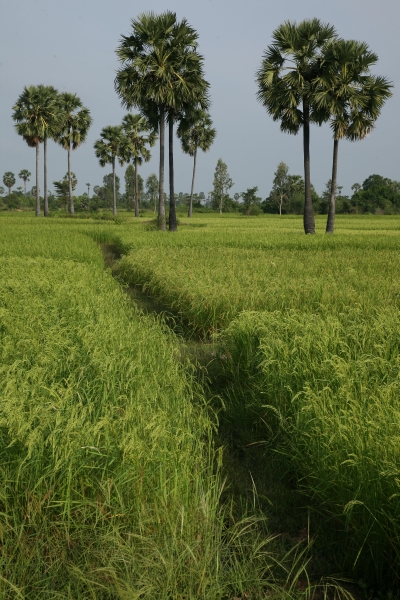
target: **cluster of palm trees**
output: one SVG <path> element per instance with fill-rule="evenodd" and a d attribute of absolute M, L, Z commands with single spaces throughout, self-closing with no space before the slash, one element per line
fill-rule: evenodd
<path fill-rule="evenodd" d="M 101 166 L 108 164 L 112 164 L 113 184 L 113 211 L 114 217 L 117 213 L 116 190 L 116 177 L 115 168 L 116 160 L 118 160 L 121 166 L 126 162 L 133 161 L 135 172 L 135 216 L 139 218 L 138 167 L 143 161 L 148 162 L 152 156 L 147 146 L 153 147 L 158 136 L 146 116 L 139 114 L 133 114 L 129 113 L 124 117 L 120 126 L 107 126 L 102 129 L 100 135 L 100 139 L 95 142 L 94 146 L 96 155 L 99 160 Z"/>
<path fill-rule="evenodd" d="M 191 127 L 201 129 L 200 121 L 211 130 L 211 121 L 207 112 L 210 102 L 208 94 L 209 84 L 204 78 L 203 67 L 203 58 L 198 52 L 198 34 L 188 23 L 186 18 L 179 22 L 174 12 L 168 11 L 158 15 L 151 12 L 142 14 L 131 22 L 132 30 L 130 36 L 123 36 L 116 52 L 121 65 L 115 79 L 115 89 L 124 107 L 128 109 L 136 108 L 154 130 L 158 130 L 160 144 L 158 222 L 159 229 L 166 230 L 164 191 L 165 122 L 168 122 L 169 170 L 169 231 L 177 231 L 177 221 L 175 208 L 173 148 L 174 124 L 179 123 L 178 129 L 184 149 L 196 159 L 197 146 L 207 150 L 215 136 L 215 131 L 209 133 L 208 141 L 201 139 L 201 135 L 188 133 Z"/>
<path fill-rule="evenodd" d="M 369 69 L 377 62 L 377 55 L 371 52 L 365 43 L 337 38 L 335 28 L 316 19 L 310 19 L 298 23 L 286 21 L 273 32 L 273 42 L 265 51 L 261 66 L 256 75 L 258 87 L 257 97 L 274 120 L 280 120 L 282 131 L 296 135 L 302 127 L 303 132 L 305 196 L 304 213 L 304 233 L 315 233 L 315 226 L 311 195 L 310 162 L 310 123 L 321 124 L 330 120 L 334 143 L 330 204 L 326 232 L 333 233 L 334 227 L 338 148 L 339 140 L 345 138 L 352 141 L 361 140 L 371 132 L 385 102 L 391 95 L 391 83 L 384 77 L 373 75 Z"/>
<path fill-rule="evenodd" d="M 54 140 L 67 150 L 68 158 L 69 204 L 70 213 L 74 215 L 74 205 L 72 192 L 70 159 L 71 151 L 80 146 L 86 139 L 92 120 L 88 108 L 84 107 L 80 99 L 73 93 L 59 93 L 53 86 L 37 85 L 24 88 L 13 108 L 13 117 L 17 133 L 22 136 L 28 145 L 36 149 L 36 215 L 40 216 L 40 197 L 39 164 L 40 144 L 43 143 L 44 155 L 44 215 L 49 216 L 48 204 L 47 171 L 47 143 L 48 139 Z"/>

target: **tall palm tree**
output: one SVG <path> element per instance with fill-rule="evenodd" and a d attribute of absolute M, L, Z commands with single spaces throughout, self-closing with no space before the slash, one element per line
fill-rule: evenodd
<path fill-rule="evenodd" d="M 29 181 L 30 177 L 31 177 L 31 173 L 29 170 L 25 169 L 24 169 L 20 171 L 18 175 L 19 178 L 23 179 L 24 183 L 24 195 L 26 195 L 26 182 Z"/>
<path fill-rule="evenodd" d="M 314 99 L 315 83 L 320 73 L 322 51 L 327 42 L 335 38 L 336 34 L 334 27 L 317 19 L 310 19 L 298 23 L 286 21 L 272 33 L 273 42 L 265 52 L 261 66 L 256 75 L 258 87 L 257 97 L 275 121 L 281 120 L 281 130 L 295 135 L 303 128 L 304 173 L 305 187 L 304 224 L 305 233 L 315 233 L 315 226 L 312 203 L 310 169 L 310 123 L 315 122 L 319 124 L 328 119 L 328 115 L 315 107 Z"/>
<path fill-rule="evenodd" d="M 138 167 L 143 162 L 148 162 L 152 156 L 146 145 L 153 147 L 157 139 L 157 135 L 149 121 L 145 116 L 138 114 L 128 114 L 123 118 L 122 127 L 125 135 L 129 141 L 127 147 L 128 155 L 127 160 L 133 159 L 135 171 L 135 217 L 139 217 L 139 209 L 138 174 Z"/>
<path fill-rule="evenodd" d="M 351 141 L 363 140 L 372 130 L 385 101 L 392 95 L 390 90 L 392 86 L 386 78 L 371 75 L 370 67 L 377 63 L 378 58 L 376 54 L 371 52 L 366 43 L 350 40 L 341 40 L 334 41 L 327 45 L 323 57 L 323 69 L 315 95 L 316 105 L 323 110 L 327 110 L 331 117 L 331 127 L 334 139 L 330 201 L 327 221 L 326 232 L 330 234 L 334 232 L 339 140 L 345 138 Z"/>
<path fill-rule="evenodd" d="M 204 152 L 209 150 L 216 136 L 216 131 L 212 126 L 212 121 L 209 113 L 200 109 L 196 109 L 191 112 L 189 112 L 182 118 L 177 131 L 178 136 L 181 140 L 182 151 L 194 158 L 191 191 L 188 213 L 188 217 L 192 217 L 193 202 L 194 184 L 196 171 L 197 149 L 199 148 Z"/>
<path fill-rule="evenodd" d="M 42 141 L 44 144 L 44 195 L 45 201 L 44 212 L 46 217 L 48 215 L 47 192 L 47 138 L 53 136 L 57 130 L 60 124 L 60 113 L 58 103 L 58 93 L 55 87 L 41 85 L 25 87 L 13 108 L 13 118 L 16 123 L 15 127 L 18 134 L 22 136 L 30 147 L 36 147 L 36 216 L 40 215 L 39 159 L 39 146 Z"/>
<path fill-rule="evenodd" d="M 115 78 L 115 88 L 124 107 L 129 109 L 135 107 L 144 112 L 152 123 L 156 122 L 159 127 L 160 144 L 159 203 L 158 217 L 160 230 L 165 230 L 164 180 L 165 120 L 167 115 L 170 126 L 169 142 L 170 170 L 170 229 L 176 230 L 176 217 L 174 208 L 173 171 L 173 124 L 176 118 L 176 113 L 182 108 L 184 103 L 198 104 L 200 98 L 205 109 L 206 107 L 208 83 L 204 79 L 202 71 L 203 58 L 197 53 L 197 32 L 190 27 L 185 19 L 178 24 L 175 13 L 167 11 L 159 15 L 150 12 L 142 14 L 132 22 L 132 32 L 130 36 L 123 36 L 116 52 L 122 65 Z"/>
<path fill-rule="evenodd" d="M 121 166 L 126 162 L 126 158 L 128 153 L 127 148 L 127 140 L 123 132 L 122 126 L 107 126 L 102 129 L 100 134 L 101 138 L 95 142 L 94 147 L 96 156 L 99 160 L 101 166 L 103 167 L 107 164 L 112 164 L 113 180 L 113 215 L 117 216 L 116 191 L 115 164 L 117 158 Z"/>
<path fill-rule="evenodd" d="M 75 150 L 85 141 L 92 122 L 89 109 L 83 106 L 82 101 L 74 94 L 65 92 L 59 95 L 59 105 L 62 112 L 62 124 L 55 138 L 58 143 L 67 150 L 68 156 L 69 197 L 69 208 L 70 214 L 74 214 L 74 204 L 72 192 L 71 173 L 71 149 Z"/>

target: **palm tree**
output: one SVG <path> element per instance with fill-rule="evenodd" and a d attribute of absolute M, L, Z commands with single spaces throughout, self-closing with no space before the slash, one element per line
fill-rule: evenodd
<path fill-rule="evenodd" d="M 15 127 L 18 134 L 22 136 L 30 147 L 36 147 L 36 216 L 40 215 L 39 159 L 39 144 L 44 141 L 44 178 L 45 216 L 48 216 L 47 193 L 47 138 L 52 137 L 59 126 L 60 122 L 60 113 L 58 105 L 58 93 L 56 89 L 51 86 L 46 86 L 41 85 L 25 87 L 13 108 L 13 118 L 16 123 Z"/>
<path fill-rule="evenodd" d="M 256 75 L 258 86 L 257 97 L 275 121 L 281 120 L 281 130 L 295 135 L 303 127 L 304 172 L 305 186 L 304 221 L 304 233 L 315 233 L 315 227 L 311 194 L 310 161 L 310 122 L 315 122 L 319 124 L 328 119 L 328 114 L 315 108 L 314 97 L 315 80 L 320 75 L 322 50 L 328 41 L 336 37 L 335 29 L 331 25 L 322 23 L 319 19 L 310 19 L 298 23 L 286 21 L 272 33 L 273 42 L 265 52 L 261 66 Z"/>
<path fill-rule="evenodd" d="M 89 183 L 84 184 L 87 186 L 88 190 L 88 197 L 90 200 L 90 190 L 91 184 Z"/>
<path fill-rule="evenodd" d="M 151 157 L 150 151 L 146 147 L 146 145 L 153 147 L 157 139 L 157 135 L 147 118 L 139 114 L 128 114 L 123 118 L 122 127 L 125 135 L 129 141 L 127 148 L 127 160 L 133 158 L 135 171 L 135 217 L 139 217 L 139 209 L 138 176 L 138 167 L 143 161 L 148 162 Z"/>
<path fill-rule="evenodd" d="M 152 124 L 156 122 L 159 127 L 160 145 L 159 200 L 158 218 L 160 230 L 165 230 L 164 180 L 165 120 L 167 114 L 170 126 L 169 140 L 170 172 L 170 230 L 176 230 L 176 222 L 173 183 L 173 126 L 177 112 L 183 108 L 184 103 L 198 104 L 200 98 L 206 109 L 208 84 L 204 79 L 202 71 L 202 58 L 197 52 L 197 33 L 190 27 L 185 19 L 181 23 L 177 22 L 175 13 L 167 11 L 159 15 L 150 12 L 142 14 L 132 22 L 132 35 L 123 37 L 116 52 L 122 65 L 115 78 L 115 88 L 124 107 L 129 108 L 136 107 L 147 116 Z"/>
<path fill-rule="evenodd" d="M 5 184 L 8 189 L 8 193 L 9 195 L 11 191 L 11 187 L 13 187 L 14 186 L 16 181 L 15 179 L 15 175 L 11 172 L 6 172 L 3 177 L 3 183 Z"/>
<path fill-rule="evenodd" d="M 209 150 L 216 136 L 216 131 L 212 126 L 212 121 L 210 115 L 206 112 L 200 109 L 196 109 L 184 116 L 181 121 L 177 132 L 178 136 L 181 140 L 181 146 L 183 151 L 194 158 L 191 191 L 188 213 L 188 217 L 192 217 L 194 185 L 196 169 L 197 149 L 199 148 L 205 152 Z"/>
<path fill-rule="evenodd" d="M 89 109 L 84 107 L 80 99 L 74 94 L 68 92 L 60 94 L 59 103 L 62 113 L 62 124 L 55 138 L 58 143 L 67 150 L 68 156 L 69 198 L 69 208 L 70 214 L 74 214 L 74 204 L 72 192 L 70 155 L 72 150 L 76 149 L 85 141 L 92 122 Z"/>
<path fill-rule="evenodd" d="M 323 70 L 315 96 L 317 106 L 323 110 L 329 111 L 331 118 L 331 126 L 334 140 L 330 202 L 326 229 L 326 233 L 334 233 L 335 206 L 337 183 L 338 154 L 339 140 L 345 138 L 351 141 L 363 140 L 373 129 L 375 122 L 379 115 L 385 100 L 391 96 L 390 90 L 392 86 L 386 78 L 370 75 L 370 67 L 376 63 L 378 59 L 377 55 L 371 52 L 366 43 L 351 40 L 347 41 L 340 39 L 328 44 L 325 50 L 323 58 Z"/>
<path fill-rule="evenodd" d="M 18 175 L 19 178 L 23 179 L 24 183 L 24 195 L 26 195 L 26 182 L 29 181 L 30 177 L 31 177 L 31 173 L 29 170 L 25 169 L 24 169 L 20 171 Z"/>
<path fill-rule="evenodd" d="M 96 156 L 99 160 L 101 166 L 103 167 L 107 164 L 112 164 L 113 182 L 113 215 L 117 216 L 116 193 L 115 164 L 116 159 L 118 159 L 121 166 L 126 162 L 127 150 L 127 145 L 128 143 L 121 126 L 107 126 L 102 129 L 100 134 L 101 138 L 95 142 L 94 147 Z"/>

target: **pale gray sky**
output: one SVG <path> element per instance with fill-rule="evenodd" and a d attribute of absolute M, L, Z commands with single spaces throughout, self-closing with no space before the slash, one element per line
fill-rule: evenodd
<path fill-rule="evenodd" d="M 91 111 L 93 122 L 87 142 L 72 154 L 72 168 L 78 179 L 77 194 L 86 191 L 85 182 L 101 185 L 103 176 L 110 170 L 99 167 L 92 146 L 103 126 L 119 124 L 124 114 L 114 90 L 113 82 L 118 64 L 115 53 L 120 37 L 130 32 L 130 20 L 145 11 L 161 12 L 168 9 L 176 12 L 179 19 L 186 17 L 199 34 L 200 50 L 204 56 L 206 76 L 211 85 L 211 114 L 218 134 L 211 151 L 199 155 L 196 192 L 212 190 L 213 174 L 218 158 L 223 159 L 235 184 L 231 192 L 240 192 L 257 185 L 263 198 L 269 194 L 275 169 L 280 161 L 288 163 L 291 173 L 302 173 L 302 137 L 283 134 L 256 100 L 255 73 L 260 64 L 263 52 L 271 41 L 271 32 L 283 21 L 317 17 L 334 25 L 341 37 L 366 41 L 379 58 L 375 72 L 389 77 L 395 86 L 393 98 L 388 101 L 372 135 L 364 141 L 356 143 L 342 142 L 340 146 L 338 184 L 344 186 L 343 193 L 351 193 L 350 186 L 374 173 L 400 181 L 399 156 L 400 126 L 398 92 L 400 81 L 400 64 L 398 46 L 400 14 L 399 0 L 302 0 L 261 1 L 196 0 L 135 0 L 21 0 L 14 2 L 3 0 L 0 12 L 1 31 L 0 88 L 0 179 L 7 170 L 17 173 L 25 167 L 33 173 L 29 186 L 34 184 L 35 154 L 14 131 L 11 117 L 12 107 L 25 85 L 50 84 L 61 90 L 76 93 Z M 317 190 L 320 194 L 331 173 L 332 140 L 328 124 L 321 128 L 313 127 L 311 133 L 311 176 Z M 182 153 L 176 140 L 176 191 L 190 191 L 192 160 Z M 67 153 L 50 141 L 48 164 L 49 182 L 62 178 L 67 169 Z M 143 178 L 158 170 L 158 148 L 154 147 L 152 160 L 141 168 Z M 117 168 L 122 181 L 125 168 Z M 15 187 L 23 183 L 18 179 Z"/>

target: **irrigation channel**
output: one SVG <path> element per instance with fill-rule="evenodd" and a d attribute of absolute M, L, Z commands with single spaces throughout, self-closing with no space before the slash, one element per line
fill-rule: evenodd
<path fill-rule="evenodd" d="M 259 536 L 274 538 L 273 547 L 278 559 L 294 552 L 307 564 L 307 570 L 297 579 L 296 586 L 301 594 L 310 586 L 316 593 L 311 595 L 315 598 L 343 597 L 349 600 L 366 597 L 362 582 L 356 582 L 340 571 L 341 554 L 346 548 L 345 533 L 339 533 L 339 523 L 327 522 L 325 514 L 302 493 L 297 481 L 297 476 L 289 457 L 285 453 L 278 434 L 271 434 L 271 439 L 265 439 L 265 428 L 261 429 L 259 424 L 263 419 L 261 414 L 246 414 L 246 409 L 231 405 L 229 382 L 224 374 L 224 363 L 227 357 L 218 342 L 218 336 L 202 338 L 191 330 L 190 326 L 181 316 L 146 293 L 142 285 L 124 281 L 118 271 L 118 262 L 122 255 L 118 245 L 104 242 L 101 246 L 106 269 L 110 269 L 131 300 L 144 314 L 151 315 L 164 324 L 179 340 L 180 360 L 196 372 L 196 377 L 218 418 L 218 425 L 215 435 L 215 445 L 223 449 L 223 470 L 226 483 L 221 501 L 232 505 L 232 519 L 239 521 L 245 519 L 252 520 Z"/>

